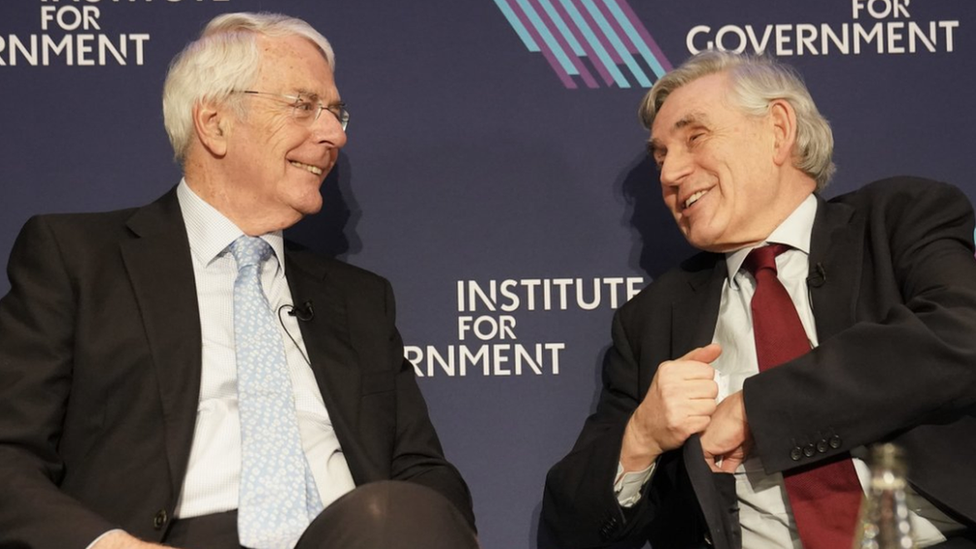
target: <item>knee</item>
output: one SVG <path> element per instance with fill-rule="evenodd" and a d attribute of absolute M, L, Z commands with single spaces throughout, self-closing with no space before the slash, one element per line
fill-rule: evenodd
<path fill-rule="evenodd" d="M 357 516 L 365 522 L 373 522 L 377 525 L 388 525 L 391 520 L 431 520 L 445 514 L 449 515 L 455 511 L 452 504 L 442 495 L 430 488 L 412 482 L 385 480 L 362 485 L 338 500 L 327 511 L 334 507 L 336 512 Z"/>
<path fill-rule="evenodd" d="M 327 507 L 308 529 L 301 548 L 315 547 L 371 548 L 378 547 L 440 549 L 473 549 L 478 547 L 476 537 L 463 516 L 448 499 L 433 489 L 415 483 L 400 481 L 380 481 L 360 486 Z"/>

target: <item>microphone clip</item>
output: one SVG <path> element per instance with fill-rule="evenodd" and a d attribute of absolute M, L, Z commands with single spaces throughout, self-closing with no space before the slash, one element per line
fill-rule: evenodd
<path fill-rule="evenodd" d="M 292 305 L 286 314 L 297 318 L 300 322 L 307 322 L 312 320 L 315 316 L 312 301 L 306 301 L 299 307 Z"/>

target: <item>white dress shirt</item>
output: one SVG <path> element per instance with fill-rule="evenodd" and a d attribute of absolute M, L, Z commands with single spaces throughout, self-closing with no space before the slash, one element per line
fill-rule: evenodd
<path fill-rule="evenodd" d="M 712 342 L 722 345 L 722 355 L 712 363 L 719 392 L 717 402 L 742 389 L 745 379 L 759 373 L 752 322 L 751 302 L 755 289 L 755 279 L 741 266 L 752 248 L 746 248 L 725 255 L 729 276 L 723 285 L 720 308 Z M 766 475 L 759 457 L 753 456 L 746 460 L 735 472 L 743 548 L 789 548 L 802 549 L 788 500 L 782 474 Z M 815 323 L 807 283 L 811 234 L 817 209 L 817 199 L 811 194 L 760 246 L 771 243 L 786 244 L 792 248 L 776 257 L 778 276 L 792 299 L 812 348 L 818 345 Z M 909 492 L 910 515 L 919 547 L 927 547 L 946 540 L 941 531 L 951 531 L 959 526 L 914 492 Z M 615 489 L 619 502 L 626 507 L 633 506 L 639 498 L 639 490 L 635 497 L 633 484 L 638 481 L 637 490 L 651 477 L 654 467 L 635 473 L 623 474 L 619 465 Z M 854 465 L 862 486 L 866 491 L 870 478 L 869 466 L 862 460 L 867 451 L 862 447 L 852 451 Z"/>
<path fill-rule="evenodd" d="M 241 461 L 241 447 L 233 316 L 233 288 L 237 273 L 236 262 L 227 247 L 244 233 L 233 223 L 194 193 L 184 179 L 178 187 L 177 193 L 189 239 L 200 314 L 202 345 L 201 385 L 197 415 L 188 468 L 174 516 L 188 518 L 237 509 Z M 302 444 L 325 507 L 355 486 L 312 371 L 305 358 L 307 356 L 297 318 L 286 313 L 293 302 L 285 273 L 283 236 L 279 231 L 260 236 L 271 245 L 274 254 L 263 266 L 261 276 L 262 286 L 273 309 L 277 314 L 293 389 Z"/>

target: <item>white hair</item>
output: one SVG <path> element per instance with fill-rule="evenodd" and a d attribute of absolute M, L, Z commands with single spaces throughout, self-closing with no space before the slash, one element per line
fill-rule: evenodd
<path fill-rule="evenodd" d="M 732 102 L 748 115 L 762 116 L 768 113 L 770 104 L 776 100 L 783 100 L 789 103 L 796 113 L 797 125 L 796 145 L 792 164 L 816 181 L 818 192 L 825 188 L 836 169 L 832 159 L 834 141 L 829 123 L 819 112 L 800 75 L 791 67 L 766 57 L 709 50 L 697 54 L 658 81 L 644 97 L 639 112 L 643 125 L 650 129 L 657 114 L 669 95 L 677 89 L 699 78 L 718 73 L 728 73 L 731 82 Z"/>
<path fill-rule="evenodd" d="M 163 89 L 163 106 L 164 124 L 174 151 L 174 159 L 182 163 L 190 145 L 194 130 L 192 116 L 195 105 L 205 101 L 224 102 L 236 109 L 243 117 L 243 103 L 235 92 L 249 89 L 257 79 L 260 57 L 257 41 L 259 36 L 274 37 L 301 36 L 317 46 L 330 67 L 335 68 L 334 53 L 327 39 L 303 20 L 275 13 L 231 13 L 218 16 L 209 22 L 198 39 L 188 44 L 172 61 Z"/>

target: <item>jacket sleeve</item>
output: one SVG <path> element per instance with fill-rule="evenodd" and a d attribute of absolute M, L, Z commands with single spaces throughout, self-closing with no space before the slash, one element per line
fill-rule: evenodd
<path fill-rule="evenodd" d="M 562 548 L 573 549 L 608 547 L 617 543 L 636 543 L 641 545 L 648 539 L 644 529 L 658 515 L 661 496 L 667 497 L 665 485 L 673 481 L 680 452 L 669 452 L 660 458 L 652 478 L 643 488 L 641 500 L 631 509 L 621 509 L 613 490 L 624 430 L 630 417 L 641 401 L 648 385 L 640 382 L 641 375 L 631 337 L 626 328 L 624 317 L 634 309 L 632 303 L 619 310 L 614 318 L 612 331 L 613 345 L 606 358 L 603 371 L 603 385 L 596 412 L 588 418 L 571 452 L 553 467 L 547 475 L 542 510 L 542 522 Z"/>
<path fill-rule="evenodd" d="M 8 265 L 11 290 L 0 302 L 0 491 L 0 547 L 50 547 L 83 548 L 104 532 L 117 527 L 58 490 L 65 471 L 58 449 L 72 381 L 75 303 L 72 281 L 64 265 L 58 241 L 43 218 L 32 218 L 25 226 L 15 243 Z"/>
<path fill-rule="evenodd" d="M 473 530 L 475 530 L 475 520 L 470 492 L 460 473 L 445 457 L 440 441 L 430 420 L 426 403 L 417 384 L 413 366 L 404 358 L 402 338 L 395 327 L 395 303 L 391 285 L 384 279 L 384 286 L 391 362 L 397 365 L 395 377 L 396 403 L 396 430 L 391 469 L 391 479 L 411 481 L 431 488 L 443 495 L 461 512 Z"/>
<path fill-rule="evenodd" d="M 765 469 L 770 473 L 806 465 L 926 424 L 953 421 L 976 404 L 976 266 L 973 243 L 974 226 L 973 211 L 966 197 L 953 186 L 906 178 L 880 182 L 864 188 L 851 202 L 856 212 L 850 223 L 864 233 L 860 263 L 842 264 L 852 258 L 839 258 L 829 269 L 858 269 L 859 277 L 853 281 L 855 296 L 848 309 L 841 308 L 851 319 L 848 325 L 820 342 L 820 346 L 798 359 L 745 380 L 744 391 L 748 422 Z M 814 312 L 821 332 L 821 320 L 814 297 Z M 817 449 L 806 454 L 796 449 Z"/>

